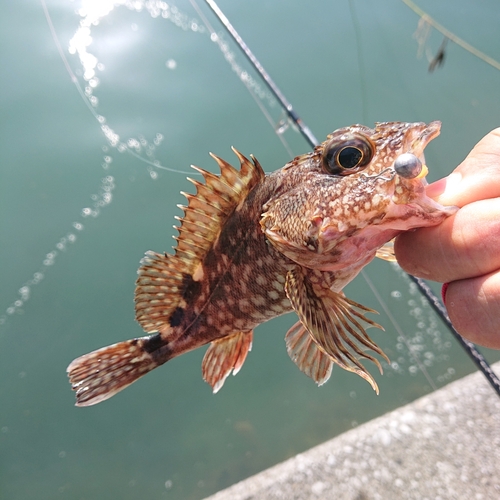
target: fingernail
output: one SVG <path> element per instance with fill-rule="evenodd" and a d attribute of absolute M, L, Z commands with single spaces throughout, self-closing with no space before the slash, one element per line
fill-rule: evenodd
<path fill-rule="evenodd" d="M 443 303 L 446 305 L 446 292 L 449 285 L 449 283 L 445 283 L 442 285 L 441 294 Z"/>
<path fill-rule="evenodd" d="M 445 190 L 446 186 L 447 178 L 443 178 L 439 180 L 435 182 L 434 182 L 426 187 L 426 193 L 429 197 L 434 199 L 441 195 Z"/>
<path fill-rule="evenodd" d="M 427 195 L 431 198 L 437 199 L 438 197 L 441 203 L 448 198 L 454 198 L 458 191 L 458 187 L 462 181 L 462 174 L 456 172 L 452 172 L 449 176 L 432 183 L 427 188 Z"/>

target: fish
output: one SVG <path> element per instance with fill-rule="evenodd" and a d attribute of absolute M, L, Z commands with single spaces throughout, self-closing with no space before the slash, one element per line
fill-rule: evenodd
<path fill-rule="evenodd" d="M 372 128 L 357 124 L 335 130 L 311 152 L 296 157 L 280 169 L 267 175 L 253 154 L 248 158 L 232 147 L 239 162 L 239 169 L 210 152 L 221 172 L 217 174 L 192 166 L 202 180 L 187 178 L 197 188 L 194 194 L 183 192 L 188 205 L 179 205 L 184 215 L 178 219 L 175 253 L 146 252 L 140 264 L 135 291 L 135 316 L 147 335 L 107 346 L 75 359 L 67 368 L 68 377 L 76 396 L 76 406 L 90 406 L 108 399 L 157 367 L 182 354 L 208 344 L 202 363 L 202 376 L 215 393 L 220 390 L 229 374 L 239 372 L 252 346 L 254 329 L 259 325 L 275 317 L 294 311 L 299 319 L 285 335 L 286 351 L 299 369 L 321 386 L 329 379 L 334 364 L 367 380 L 378 395 L 379 389 L 373 377 L 361 361 L 369 360 L 382 372 L 381 360 L 390 360 L 366 332 L 369 327 L 383 328 L 366 315 L 377 312 L 346 297 L 342 290 L 375 256 L 394 261 L 391 243 L 400 232 L 438 224 L 456 212 L 457 207 L 445 207 L 429 198 L 425 192 L 427 169 L 423 150 L 440 132 L 441 122 L 435 121 L 429 123 L 379 122 Z"/>

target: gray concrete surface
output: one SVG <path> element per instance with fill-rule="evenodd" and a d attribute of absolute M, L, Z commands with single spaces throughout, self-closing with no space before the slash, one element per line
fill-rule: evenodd
<path fill-rule="evenodd" d="M 479 373 L 474 373 L 410 404 L 371 421 L 209 497 L 210 500 L 315 500 L 320 499 L 353 500 L 392 499 L 445 500 L 456 499 L 479 500 L 500 500 L 500 399 Z M 500 374 L 500 363 L 496 363 L 494 370 Z"/>

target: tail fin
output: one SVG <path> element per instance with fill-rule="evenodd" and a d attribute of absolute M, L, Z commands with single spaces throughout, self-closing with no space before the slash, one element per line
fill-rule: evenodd
<path fill-rule="evenodd" d="M 144 348 L 142 339 L 134 339 L 105 347 L 82 356 L 76 359 L 68 366 L 67 371 L 72 387 L 76 392 L 76 406 L 91 406 L 107 399 L 128 386 L 159 365 Z"/>

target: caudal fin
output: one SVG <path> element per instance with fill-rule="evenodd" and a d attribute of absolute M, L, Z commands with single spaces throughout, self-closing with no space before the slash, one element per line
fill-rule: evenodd
<path fill-rule="evenodd" d="M 67 371 L 72 387 L 76 392 L 76 406 L 91 406 L 107 399 L 128 386 L 159 365 L 144 348 L 144 339 L 133 339 L 105 347 L 82 356 L 76 359 L 68 366 Z"/>

